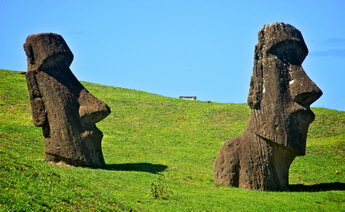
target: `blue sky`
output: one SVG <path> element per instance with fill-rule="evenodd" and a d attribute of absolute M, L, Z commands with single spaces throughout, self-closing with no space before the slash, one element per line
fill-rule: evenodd
<path fill-rule="evenodd" d="M 12 70 L 23 71 L 27 70 L 26 57 L 22 46 L 27 36 L 34 33 L 51 32 L 61 34 L 68 44 L 74 55 L 74 60 L 70 68 L 79 80 L 139 90 L 171 97 L 186 95 L 198 96 L 198 100 L 208 100 L 216 102 L 246 103 L 253 66 L 254 47 L 257 42 L 257 33 L 263 25 L 278 22 L 290 23 L 301 31 L 309 49 L 309 54 L 302 65 L 309 76 L 323 91 L 324 95 L 311 106 L 323 107 L 345 111 L 345 1 L 327 0 L 252 1 L 216 0 L 116 0 L 111 1 L 65 0 L 54 1 L 42 0 L 0 0 L 1 15 L 0 20 L 0 68 Z"/>

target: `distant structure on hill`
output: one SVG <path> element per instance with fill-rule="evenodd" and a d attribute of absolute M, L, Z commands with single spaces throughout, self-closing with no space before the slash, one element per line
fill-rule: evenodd
<path fill-rule="evenodd" d="M 195 100 L 197 99 L 197 96 L 179 96 L 180 99 Z"/>

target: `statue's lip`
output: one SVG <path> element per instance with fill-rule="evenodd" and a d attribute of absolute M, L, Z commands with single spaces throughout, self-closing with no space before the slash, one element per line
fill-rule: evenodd
<path fill-rule="evenodd" d="M 311 109 L 310 108 L 310 107 L 299 105 L 300 107 L 292 112 L 291 115 L 303 116 L 302 117 L 307 121 L 306 117 L 307 118 L 311 118 L 310 123 L 314 120 L 315 116 L 315 115 Z"/>
<path fill-rule="evenodd" d="M 86 130 L 81 133 L 80 132 L 80 137 L 81 139 L 94 138 L 100 138 L 98 137 L 102 138 L 103 137 L 103 133 L 99 130 L 96 128 L 92 129 L 90 129 Z"/>
<path fill-rule="evenodd" d="M 93 132 L 95 131 L 93 131 L 87 130 L 89 131 L 85 131 L 82 133 L 80 135 L 81 138 L 84 139 L 88 137 L 93 137 L 95 133 Z"/>

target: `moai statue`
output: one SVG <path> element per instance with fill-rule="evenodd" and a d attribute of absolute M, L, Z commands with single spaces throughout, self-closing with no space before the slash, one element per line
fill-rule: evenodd
<path fill-rule="evenodd" d="M 290 25 L 282 23 L 275 23 L 270 25 L 265 25 L 258 34 L 258 43 L 255 48 L 254 67 L 251 79 L 248 103 L 251 109 L 251 113 L 247 127 L 241 135 L 223 144 L 216 158 L 214 180 L 221 184 L 248 189 L 265 190 L 288 190 L 288 175 L 290 165 L 296 156 L 305 155 L 306 139 L 308 128 L 315 116 L 309 106 L 322 95 L 322 91 L 314 84 L 304 71 L 301 65 L 308 53 L 307 47 L 300 31 Z"/>
<path fill-rule="evenodd" d="M 60 162 L 75 166 L 80 166 L 96 168 L 101 168 L 105 166 L 101 145 L 103 133 L 94 125 L 110 114 L 110 108 L 104 103 L 88 92 L 72 73 L 69 67 L 73 59 L 73 55 L 62 36 L 52 33 L 43 33 L 28 36 L 24 45 L 24 49 L 27 55 L 28 69 L 26 76 L 32 112 L 33 122 L 38 128 L 42 126 L 45 144 L 45 160 L 49 162 Z"/>

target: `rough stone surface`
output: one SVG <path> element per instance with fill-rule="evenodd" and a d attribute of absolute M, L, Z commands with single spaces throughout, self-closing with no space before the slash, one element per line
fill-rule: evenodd
<path fill-rule="evenodd" d="M 45 160 L 51 162 L 62 162 L 70 165 L 100 168 L 105 166 L 101 145 L 103 133 L 94 125 L 110 114 L 110 108 L 103 102 L 99 100 L 87 91 L 72 73 L 69 67 L 73 59 L 73 55 L 63 38 L 60 35 L 52 33 L 43 33 L 28 36 L 24 45 L 24 49 L 27 55 L 28 69 L 26 76 L 32 112 L 33 122 L 37 127 L 42 127 L 45 143 Z"/>
<path fill-rule="evenodd" d="M 308 53 L 307 47 L 300 31 L 288 24 L 280 23 L 275 23 L 270 25 L 265 25 L 258 34 L 258 43 L 255 48 L 254 67 L 251 79 L 248 103 L 251 109 L 251 113 L 247 127 L 240 136 L 223 144 L 217 156 L 215 164 L 214 180 L 221 184 L 249 189 L 266 190 L 288 190 L 288 175 L 290 165 L 296 156 L 300 156 L 305 154 L 307 132 L 310 124 L 314 119 L 314 115 L 309 106 L 321 96 L 322 92 L 310 79 L 304 71 L 301 65 Z"/>

